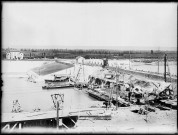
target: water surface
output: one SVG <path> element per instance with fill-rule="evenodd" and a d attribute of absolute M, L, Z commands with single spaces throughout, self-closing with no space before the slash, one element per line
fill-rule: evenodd
<path fill-rule="evenodd" d="M 51 94 L 57 94 L 59 93 L 64 94 L 64 102 L 63 106 L 67 109 L 74 108 L 78 108 L 79 106 L 83 106 L 87 107 L 88 106 L 94 101 L 96 101 L 94 99 L 88 96 L 88 94 L 83 91 L 80 91 L 76 89 L 72 88 L 53 89 L 47 90 L 42 89 L 43 82 L 39 82 L 35 83 L 27 81 L 27 78 L 11 77 L 10 78 L 8 73 L 8 75 L 4 74 L 3 77 L 2 97 L 2 112 L 11 112 L 13 104 L 13 100 L 19 99 L 18 100 L 24 112 L 33 112 L 33 109 L 38 108 L 42 109 L 40 110 L 42 111 L 46 111 L 53 110 L 54 105 L 51 96 Z"/>

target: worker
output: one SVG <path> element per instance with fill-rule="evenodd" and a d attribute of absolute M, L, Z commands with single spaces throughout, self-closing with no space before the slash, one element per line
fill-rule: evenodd
<path fill-rule="evenodd" d="M 106 107 L 106 111 L 108 107 L 108 106 L 112 105 L 111 104 L 109 101 L 104 101 L 103 103 Z"/>
<path fill-rule="evenodd" d="M 129 92 L 128 93 L 129 103 L 131 101 L 132 89 L 135 87 L 132 85 L 130 85 L 128 89 Z"/>
<path fill-rule="evenodd" d="M 83 85 L 81 84 L 78 85 L 79 90 L 82 90 L 83 89 Z"/>
<path fill-rule="evenodd" d="M 130 89 L 128 95 L 129 101 L 130 102 L 131 95 L 131 91 Z"/>

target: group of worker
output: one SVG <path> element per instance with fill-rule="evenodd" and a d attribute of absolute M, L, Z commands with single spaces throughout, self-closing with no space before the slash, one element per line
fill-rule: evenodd
<path fill-rule="evenodd" d="M 14 100 L 13 102 L 13 106 L 12 111 L 13 113 L 17 113 L 22 111 L 21 107 L 18 101 L 19 100 Z"/>

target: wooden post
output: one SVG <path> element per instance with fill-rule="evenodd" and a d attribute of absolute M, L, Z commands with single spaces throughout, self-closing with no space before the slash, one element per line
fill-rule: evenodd
<path fill-rule="evenodd" d="M 164 79 L 166 83 L 166 66 L 167 54 L 165 54 L 164 61 Z"/>
<path fill-rule="evenodd" d="M 16 126 L 17 126 L 18 122 L 11 128 L 10 132 L 11 131 L 13 131 Z"/>
<path fill-rule="evenodd" d="M 159 56 L 158 58 L 158 75 L 159 73 Z"/>
<path fill-rule="evenodd" d="M 116 110 L 118 110 L 118 85 L 116 85 Z"/>
<path fill-rule="evenodd" d="M 20 122 L 19 124 L 19 128 L 21 131 L 22 127 L 22 124 Z"/>
<path fill-rule="evenodd" d="M 146 115 L 146 122 L 148 122 L 148 106 L 147 104 Z"/>
<path fill-rule="evenodd" d="M 117 66 L 116 68 L 116 111 L 118 108 L 118 86 L 119 88 L 118 84 L 117 71 Z"/>
<path fill-rule="evenodd" d="M 7 124 L 1 129 L 4 130 L 7 128 L 9 130 L 10 129 L 10 125 L 8 124 Z"/>
<path fill-rule="evenodd" d="M 131 60 L 130 49 L 129 51 L 129 71 L 130 69 L 130 58 Z"/>
<path fill-rule="evenodd" d="M 110 100 L 109 107 L 111 107 L 112 99 L 113 99 L 113 95 L 114 83 L 112 85 L 111 92 L 111 96 Z"/>
<path fill-rule="evenodd" d="M 112 88 L 110 83 L 110 89 L 109 87 L 110 93 L 110 95 L 108 105 L 109 106 L 111 102 L 111 98 L 112 94 L 111 96 L 112 92 Z"/>
<path fill-rule="evenodd" d="M 59 103 L 60 102 L 56 101 L 57 102 L 56 106 L 57 114 L 57 129 L 59 129 Z"/>
<path fill-rule="evenodd" d="M 117 90 L 119 94 L 120 89 L 120 85 L 118 85 L 118 90 Z M 118 94 L 117 97 L 117 105 L 119 108 L 118 99 Z"/>
<path fill-rule="evenodd" d="M 84 60 L 82 60 L 82 64 L 83 72 L 83 78 L 84 80 L 83 81 L 85 82 L 85 75 L 84 71 L 85 73 L 84 68 Z"/>

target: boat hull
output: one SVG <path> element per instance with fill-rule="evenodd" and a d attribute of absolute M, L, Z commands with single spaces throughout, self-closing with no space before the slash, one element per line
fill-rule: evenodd
<path fill-rule="evenodd" d="M 90 96 L 100 101 L 108 101 L 108 100 L 97 94 L 92 92 L 88 91 L 89 96 Z"/>
<path fill-rule="evenodd" d="M 57 89 L 61 88 L 74 87 L 73 85 L 66 85 L 64 86 L 42 86 L 43 89 Z"/>
<path fill-rule="evenodd" d="M 54 82 L 61 82 L 61 80 L 45 80 L 45 83 Z"/>

